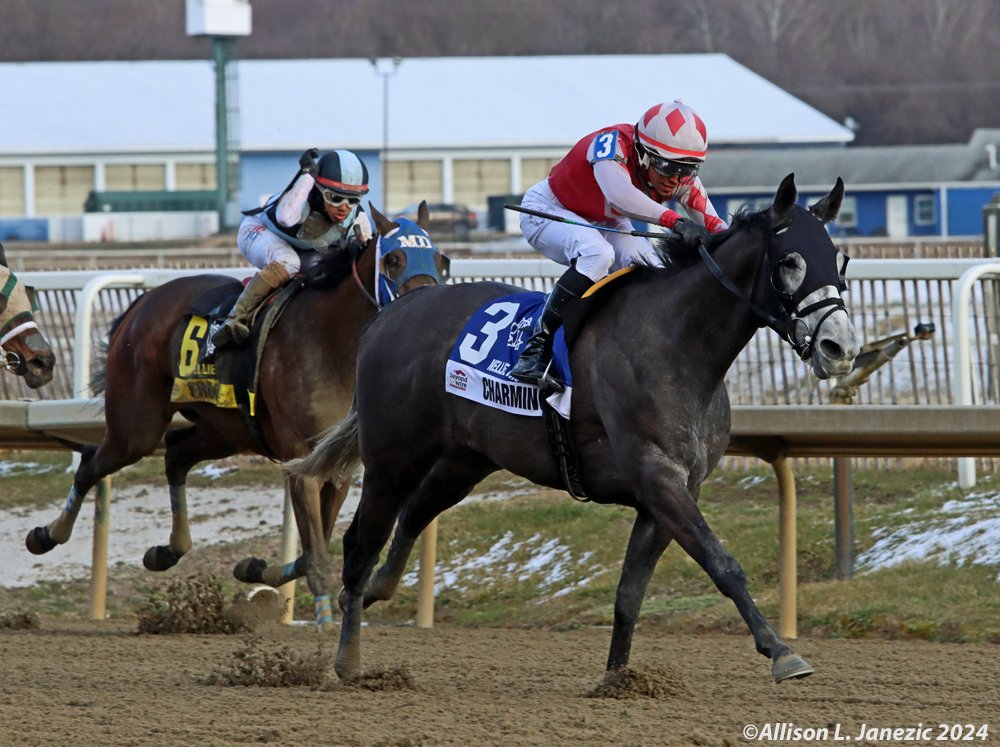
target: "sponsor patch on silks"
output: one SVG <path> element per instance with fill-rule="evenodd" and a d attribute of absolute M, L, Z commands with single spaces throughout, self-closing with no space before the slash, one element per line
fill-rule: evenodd
<path fill-rule="evenodd" d="M 447 362 L 445 376 L 445 391 L 481 404 L 516 414 L 541 417 L 538 386 L 517 381 L 508 375 L 529 340 L 537 318 L 544 305 L 545 295 L 539 292 L 525 292 L 494 299 L 476 312 L 459 335 Z M 565 391 L 548 397 L 548 403 L 564 417 L 569 418 L 572 385 L 563 330 L 559 328 L 554 337 L 554 370 L 557 377 L 566 384 Z"/>

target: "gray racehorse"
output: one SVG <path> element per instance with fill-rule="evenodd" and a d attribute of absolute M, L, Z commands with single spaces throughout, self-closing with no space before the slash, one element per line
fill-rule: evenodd
<path fill-rule="evenodd" d="M 860 347 L 842 299 L 844 265 L 823 224 L 835 218 L 844 194 L 842 182 L 809 209 L 799 206 L 792 174 L 781 183 L 769 209 L 736 215 L 729 230 L 711 238 L 711 246 L 693 248 L 669 241 L 670 264 L 664 268 L 641 267 L 601 292 L 609 294 L 582 329 L 571 352 L 573 434 L 585 484 L 593 501 L 630 506 L 637 510 L 616 595 L 608 670 L 626 666 L 640 606 L 655 565 L 670 541 L 676 540 L 735 604 L 754 637 L 758 652 L 770 658 L 775 681 L 805 676 L 814 670 L 780 639 L 753 602 L 742 567 L 713 534 L 697 505 L 700 486 L 726 451 L 730 432 L 730 406 L 723 376 L 759 327 L 770 325 L 790 343 L 821 379 L 848 373 Z M 325 435 L 308 458 L 288 466 L 297 474 L 326 477 L 351 471 L 359 458 L 366 469 L 361 502 L 344 540 L 341 640 L 335 666 L 342 678 L 360 671 L 360 626 L 363 607 L 393 595 L 417 536 L 436 515 L 461 501 L 484 476 L 503 468 L 544 486 L 563 487 L 541 418 L 511 414 L 448 394 L 443 385 L 445 362 L 467 318 L 491 300 L 519 289 L 482 282 L 430 289 L 392 306 L 364 335 L 359 353 L 355 404 L 345 421 Z M 397 519 L 399 523 L 384 565 L 370 575 Z M 399 328 L 414 330 L 410 336 L 398 336 Z"/>

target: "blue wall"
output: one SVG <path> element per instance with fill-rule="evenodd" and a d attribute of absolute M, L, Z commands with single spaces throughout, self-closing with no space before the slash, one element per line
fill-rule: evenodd
<path fill-rule="evenodd" d="M 0 241 L 14 240 L 40 242 L 47 242 L 49 238 L 49 227 L 47 218 L 0 218 Z"/>
<path fill-rule="evenodd" d="M 983 208 L 996 193 L 1000 192 L 1000 185 L 993 185 L 989 187 L 950 188 L 948 192 L 948 222 L 950 235 L 983 235 Z"/>
<path fill-rule="evenodd" d="M 857 207 L 856 226 L 847 229 L 834 222 L 830 224 L 830 234 L 836 236 L 863 236 L 879 237 L 887 235 L 887 206 L 889 196 L 904 195 L 907 200 L 907 236 L 943 236 L 945 226 L 940 187 L 932 184 L 926 187 L 894 190 L 848 190 L 848 194 L 855 198 Z M 1000 183 L 978 186 L 949 186 L 945 188 L 947 195 L 947 236 L 983 235 L 983 208 L 995 194 L 1000 193 Z M 774 194 L 752 193 L 730 193 L 712 196 L 722 213 L 723 199 L 727 215 L 734 210 L 734 206 L 749 200 L 759 207 L 769 204 Z M 928 225 L 915 225 L 915 201 L 918 196 L 931 196 L 935 206 L 935 221 Z M 823 195 L 807 193 L 799 196 L 799 203 L 805 205 L 813 203 Z"/>

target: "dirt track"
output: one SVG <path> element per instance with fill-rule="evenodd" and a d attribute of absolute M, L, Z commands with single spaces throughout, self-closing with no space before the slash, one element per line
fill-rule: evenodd
<path fill-rule="evenodd" d="M 857 735 L 862 723 L 881 727 L 931 725 L 936 738 L 939 723 L 990 723 L 989 744 L 1000 744 L 1000 647 L 993 645 L 950 645 L 919 642 L 800 640 L 795 646 L 818 670 L 811 678 L 778 686 L 771 683 L 769 663 L 754 652 L 749 636 L 679 636 L 638 632 L 631 664 L 661 687 L 661 696 L 620 699 L 586 697 L 601 683 L 609 630 L 562 632 L 373 626 L 364 630 L 365 670 L 402 668 L 412 677 L 413 687 L 375 691 L 336 686 L 332 689 L 234 687 L 201 684 L 205 676 L 232 668 L 244 640 L 228 636 L 137 636 L 133 624 L 43 621 L 40 630 L 0 631 L 0 655 L 5 673 L 0 684 L 0 745 L 245 745 L 262 743 L 300 745 L 730 745 L 749 743 L 742 735 L 745 724 L 791 722 L 800 727 L 831 728 L 827 743 L 833 744 L 833 724 L 841 724 L 841 735 Z M 261 631 L 270 648 L 279 643 L 301 657 L 315 653 L 317 636 L 309 626 L 274 626 Z M 895 744 L 904 742 L 866 740 L 852 744 Z M 761 739 L 760 744 L 793 743 Z"/>

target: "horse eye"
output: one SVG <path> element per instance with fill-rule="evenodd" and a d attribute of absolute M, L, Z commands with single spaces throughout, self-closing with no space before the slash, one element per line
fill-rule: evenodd
<path fill-rule="evenodd" d="M 806 264 L 801 255 L 795 251 L 784 256 L 779 260 L 772 277 L 772 282 L 779 291 L 788 294 L 794 294 L 804 281 L 806 273 Z"/>

